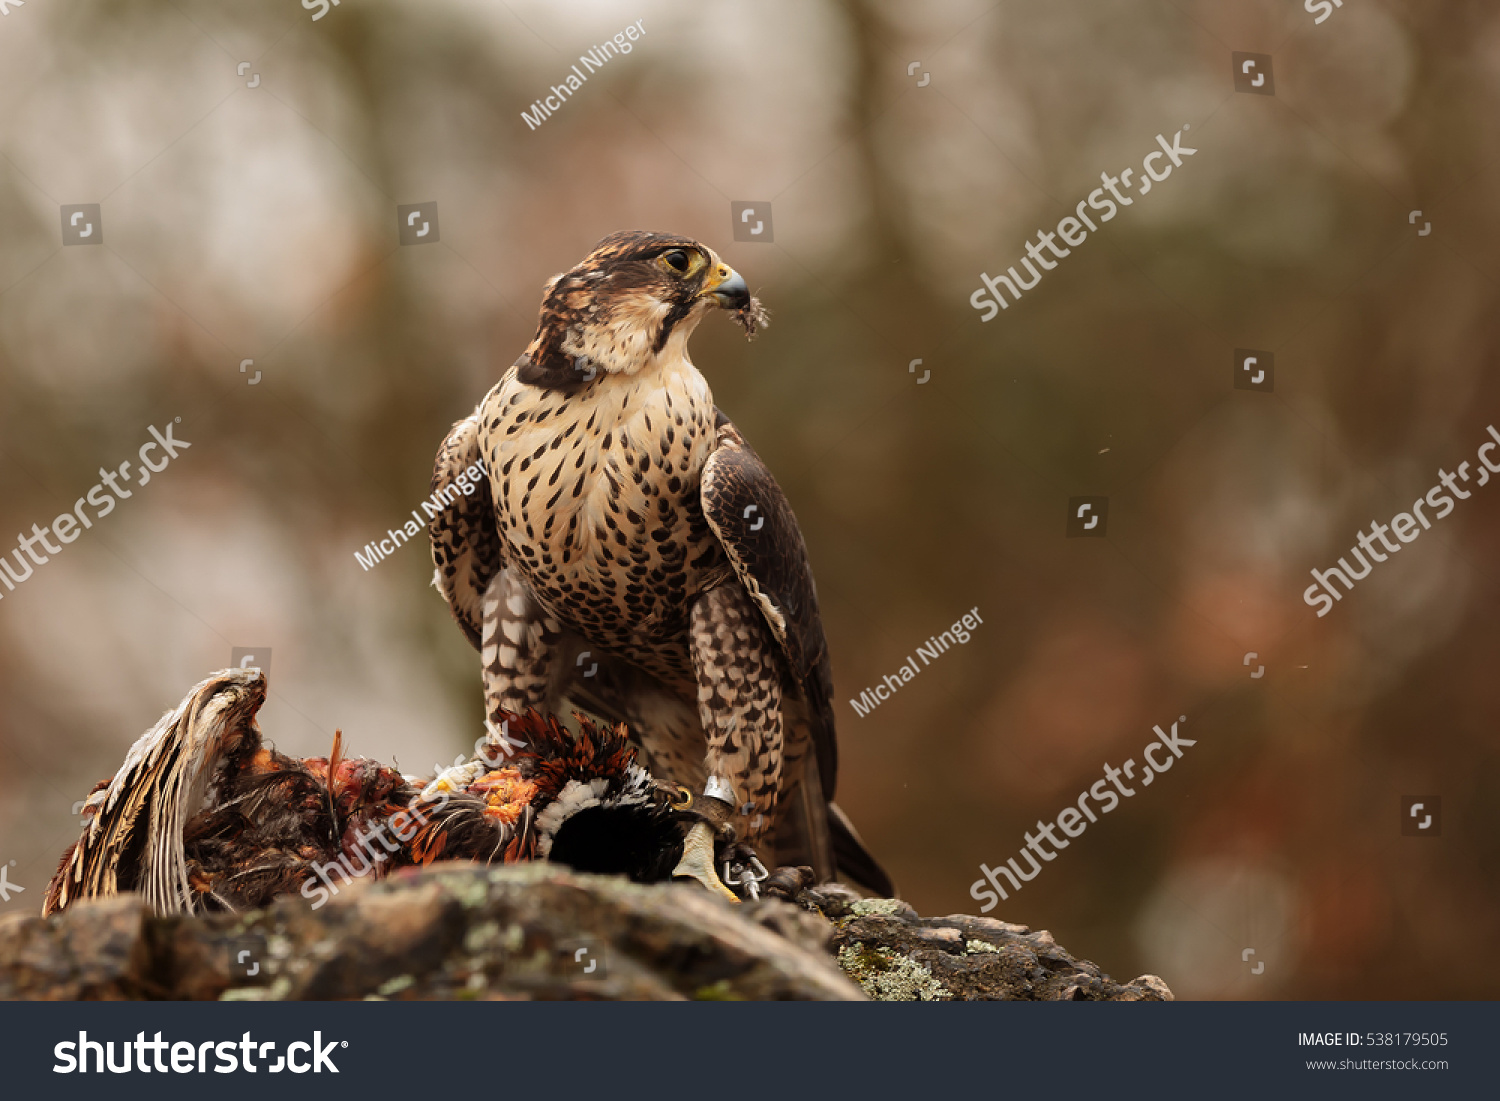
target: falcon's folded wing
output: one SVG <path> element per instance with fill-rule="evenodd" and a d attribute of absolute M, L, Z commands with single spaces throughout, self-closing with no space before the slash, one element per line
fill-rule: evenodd
<path fill-rule="evenodd" d="M 454 617 L 476 649 L 482 646 L 484 596 L 491 582 L 503 567 L 501 544 L 496 526 L 490 479 L 482 464 L 479 416 L 478 412 L 455 424 L 436 455 L 431 490 L 445 505 L 428 523 L 435 570 L 433 584 L 443 594 Z M 460 475 L 466 485 L 478 484 L 478 489 L 465 495 L 459 487 Z"/>
<path fill-rule="evenodd" d="M 766 466 L 722 412 L 717 413 L 718 446 L 704 466 L 701 485 L 702 506 L 706 520 L 723 547 L 736 574 L 767 622 L 785 657 L 798 694 L 806 701 L 824 798 L 831 799 L 836 786 L 837 750 L 833 716 L 830 660 L 804 541 L 788 501 Z"/>
<path fill-rule="evenodd" d="M 717 412 L 718 447 L 706 463 L 702 477 L 702 508 L 739 578 L 764 617 L 785 656 L 816 756 L 783 803 L 783 823 L 777 827 L 778 860 L 788 859 L 783 844 L 819 865 L 825 862 L 866 889 L 884 897 L 896 893 L 892 881 L 851 828 L 847 818 L 833 803 L 838 761 L 830 657 L 805 544 L 793 512 L 769 470 L 722 412 Z"/>

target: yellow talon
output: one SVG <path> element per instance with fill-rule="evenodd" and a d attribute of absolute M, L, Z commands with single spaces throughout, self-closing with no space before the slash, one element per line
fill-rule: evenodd
<path fill-rule="evenodd" d="M 710 891 L 737 903 L 741 900 L 722 881 L 714 869 L 714 833 L 710 826 L 702 821 L 693 825 L 685 837 L 683 856 L 673 871 L 673 878 L 687 877 L 696 880 Z"/>

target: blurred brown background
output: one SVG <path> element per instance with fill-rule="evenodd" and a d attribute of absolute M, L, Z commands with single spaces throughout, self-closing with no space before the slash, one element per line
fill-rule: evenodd
<path fill-rule="evenodd" d="M 295 0 L 33 0 L 0 19 L 0 534 L 47 524 L 175 416 L 193 448 L 0 602 L 0 861 L 26 890 L 0 909 L 32 908 L 77 824 L 69 811 L 147 726 L 240 645 L 273 650 L 263 726 L 284 751 L 318 754 L 341 726 L 354 749 L 420 772 L 467 749 L 481 730 L 477 660 L 431 587 L 426 547 L 409 546 L 366 573 L 353 557 L 424 498 L 435 448 L 530 339 L 543 281 L 622 227 L 690 233 L 721 251 L 773 310 L 773 327 L 751 346 L 715 318 L 698 330 L 694 359 L 786 489 L 808 538 L 834 658 L 842 748 L 840 800 L 922 912 L 976 912 L 968 885 L 1103 774 L 1181 714 L 1197 744 L 1174 769 L 1084 834 L 992 915 L 1041 927 L 1120 978 L 1157 971 L 1182 998 L 1494 997 L 1500 989 L 1500 686 L 1494 551 L 1500 538 L 1500 488 L 1482 489 L 1320 619 L 1300 599 L 1309 577 L 1473 453 L 1500 412 L 1496 302 L 1500 9 L 1489 3 L 1350 2 L 1319 25 L 1297 0 L 718 3 L 348 0 L 318 21 Z M 1196 154 L 988 325 L 966 302 L 980 275 L 1018 262 L 1026 241 L 1185 124 Z M 973 637 L 863 719 L 846 703 L 975 605 L 985 621 Z M 640 18 L 647 33 L 533 132 L 519 116 L 585 52 Z M 1063 538 L 1069 496 L 1109 495 L 1107 539 Z M 1274 394 L 1231 388 L 1235 347 L 1275 351 Z M 103 246 L 62 247 L 60 206 L 101 203 Z M 1231 51 L 1272 54 L 1275 96 L 1233 91 Z M 436 201 L 441 241 L 399 246 L 396 205 Z M 1401 837 L 1401 797 L 1440 794 L 1442 837 Z M 734 242 L 733 200 L 772 202 L 774 242 Z"/>

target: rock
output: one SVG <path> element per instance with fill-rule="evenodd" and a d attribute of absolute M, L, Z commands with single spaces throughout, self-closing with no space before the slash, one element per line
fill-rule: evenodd
<path fill-rule="evenodd" d="M 988 918 L 959 915 L 922 919 L 907 903 L 891 899 L 860 899 L 843 892 L 825 892 L 806 892 L 803 903 L 815 905 L 833 924 L 832 948 L 842 968 L 872 999 L 894 1001 L 929 1000 L 1098 1000 L 1153 1001 L 1172 1000 L 1172 993 L 1160 977 L 1148 974 L 1123 985 L 1111 979 L 1090 961 L 1077 960 L 1056 944 L 1050 933 Z"/>
<path fill-rule="evenodd" d="M 145 929 L 150 910 L 140 898 L 132 895 L 101 901 L 76 915 L 69 914 L 50 920 L 13 913 L 0 921 L 0 999 L 117 1000 L 146 996 L 137 977 L 147 965 L 148 950 Z"/>
<path fill-rule="evenodd" d="M 620 878 L 587 875 L 541 863 L 490 867 L 461 864 L 404 870 L 386 881 L 354 883 L 317 911 L 299 896 L 283 897 L 266 910 L 201 917 L 153 917 L 136 895 L 78 904 L 55 918 L 13 916 L 0 925 L 0 999 L 140 998 L 325 999 L 357 998 L 863 999 L 861 992 L 821 949 L 831 931 L 823 919 L 780 903 L 760 902 L 756 910 L 774 909 L 773 930 L 690 884 L 637 885 Z M 243 965 L 232 966 L 241 950 L 248 953 Z"/>
<path fill-rule="evenodd" d="M 1148 976 L 1122 986 L 1056 946 L 1049 935 L 979 917 L 923 918 L 897 900 L 863 900 L 836 885 L 802 893 L 798 906 L 770 898 L 736 907 L 687 884 L 638 885 L 617 877 L 586 875 L 545 863 L 485 867 L 451 863 L 353 883 L 316 911 L 300 896 L 283 897 L 264 910 L 202 917 L 154 916 L 136 895 L 77 904 L 53 919 L 14 915 L 0 922 L 0 999 L 606 999 L 939 1000 L 973 998 L 1160 1000 L 1172 997 L 1161 980 Z"/>

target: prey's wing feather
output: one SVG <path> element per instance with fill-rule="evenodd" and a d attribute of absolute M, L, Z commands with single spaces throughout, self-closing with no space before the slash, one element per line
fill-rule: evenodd
<path fill-rule="evenodd" d="M 439 495 L 444 507 L 428 522 L 435 571 L 433 584 L 444 596 L 454 617 L 476 650 L 482 647 L 484 596 L 491 582 L 503 567 L 501 543 L 495 520 L 494 506 L 489 479 L 481 464 L 481 410 L 455 424 L 439 450 L 433 468 L 432 493 Z M 466 481 L 477 480 L 478 489 L 467 495 L 458 489 L 458 476 L 463 473 Z M 465 472 L 477 469 L 477 479 Z"/>
<path fill-rule="evenodd" d="M 139 890 L 158 913 L 192 912 L 196 907 L 184 850 L 184 832 L 190 819 L 209 803 L 227 761 L 259 748 L 260 736 L 253 719 L 265 697 L 265 680 L 259 669 L 234 669 L 221 671 L 196 686 L 176 709 L 169 711 L 132 746 L 114 779 L 87 800 L 94 813 L 78 842 L 66 854 L 47 892 L 43 913 L 54 913 L 80 898 L 110 897 L 124 890 Z"/>
<path fill-rule="evenodd" d="M 825 798 L 832 798 L 836 783 L 837 749 L 833 715 L 830 659 L 805 545 L 793 511 L 769 470 L 722 412 L 717 412 L 717 447 L 704 466 L 701 483 L 703 514 L 727 554 L 735 573 L 764 617 L 783 652 L 796 687 L 807 704 L 813 743 Z"/>

